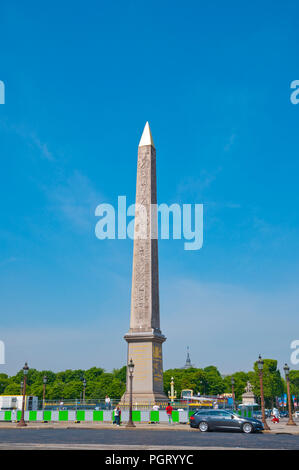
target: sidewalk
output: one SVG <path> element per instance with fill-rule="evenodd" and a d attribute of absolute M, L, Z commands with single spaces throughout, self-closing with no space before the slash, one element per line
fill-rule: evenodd
<path fill-rule="evenodd" d="M 270 431 L 264 431 L 265 433 L 280 434 L 290 434 L 299 435 L 299 419 L 294 419 L 294 420 L 297 425 L 295 426 L 291 426 L 287 425 L 288 419 L 284 418 L 285 419 L 281 419 L 279 423 L 275 424 L 270 421 L 272 420 L 267 420 L 267 423 L 270 428 Z"/>
<path fill-rule="evenodd" d="M 171 425 L 158 423 L 149 424 L 147 423 L 135 423 L 136 428 L 127 428 L 125 423 L 118 427 L 109 423 L 102 423 L 82 422 L 78 423 L 72 422 L 62 422 L 40 423 L 28 422 L 26 428 L 20 428 L 14 423 L 0 422 L 0 429 L 54 429 L 92 429 L 96 430 L 113 429 L 126 431 L 130 431 L 132 429 L 139 429 L 157 431 L 155 430 L 166 431 L 177 431 L 200 432 L 196 429 L 190 428 L 189 424 L 178 424 L 176 423 Z M 287 426 L 287 419 L 283 419 L 279 424 L 273 424 L 269 419 L 267 422 L 271 430 L 263 432 L 269 434 L 288 434 L 299 435 L 299 420 L 296 419 L 297 426 Z"/>

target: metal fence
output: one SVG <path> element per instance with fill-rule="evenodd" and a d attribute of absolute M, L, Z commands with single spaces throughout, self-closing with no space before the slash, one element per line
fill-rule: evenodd
<path fill-rule="evenodd" d="M 121 409 L 125 410 L 129 409 L 129 402 L 121 402 L 121 399 L 111 399 L 110 403 L 106 403 L 104 399 L 96 399 L 76 400 L 67 399 L 63 400 L 51 400 L 39 401 L 38 410 L 54 410 L 58 411 L 63 410 L 83 410 L 109 411 L 114 409 L 118 404 Z M 192 411 L 201 408 L 205 409 L 213 407 L 211 403 L 200 403 L 188 402 L 188 400 L 176 400 L 170 403 L 175 410 Z M 152 410 L 154 405 L 158 405 L 160 410 L 165 410 L 167 406 L 168 402 L 133 402 L 133 410 L 146 411 Z M 219 409 L 227 409 L 232 410 L 232 405 L 222 402 L 217 405 Z"/>

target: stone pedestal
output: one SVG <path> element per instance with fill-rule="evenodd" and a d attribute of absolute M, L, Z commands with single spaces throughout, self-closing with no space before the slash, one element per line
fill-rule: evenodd
<path fill-rule="evenodd" d="M 165 340 L 165 336 L 149 333 L 144 333 L 136 334 L 125 334 L 125 338 L 128 343 L 128 362 L 132 358 L 134 364 L 133 393 L 133 403 L 141 404 L 146 403 L 163 402 L 167 400 L 163 388 L 163 373 L 162 350 L 162 344 Z M 122 399 L 122 402 L 129 403 L 129 391 L 127 390 Z"/>
<path fill-rule="evenodd" d="M 243 394 L 242 395 L 242 404 L 245 405 L 252 405 L 256 404 L 256 399 L 253 393 L 251 392 L 247 392 Z"/>

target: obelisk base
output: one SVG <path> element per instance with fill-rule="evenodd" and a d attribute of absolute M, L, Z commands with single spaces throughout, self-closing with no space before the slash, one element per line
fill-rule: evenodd
<path fill-rule="evenodd" d="M 166 403 L 168 399 L 163 390 L 163 374 L 162 351 L 162 343 L 167 339 L 161 334 L 152 331 L 143 332 L 130 332 L 124 337 L 128 343 L 128 363 L 132 359 L 134 364 L 133 387 L 133 405 L 152 405 L 155 403 Z M 130 395 L 128 375 L 127 376 L 127 389 L 121 400 L 121 404 L 129 405 Z"/>

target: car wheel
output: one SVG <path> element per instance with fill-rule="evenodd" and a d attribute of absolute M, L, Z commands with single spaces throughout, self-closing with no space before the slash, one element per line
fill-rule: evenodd
<path fill-rule="evenodd" d="M 244 423 L 242 427 L 242 430 L 243 432 L 248 434 L 253 432 L 253 428 L 252 424 L 248 423 Z"/>
<path fill-rule="evenodd" d="M 199 430 L 202 432 L 207 432 L 208 430 L 208 423 L 204 421 L 203 421 L 199 423 Z"/>

